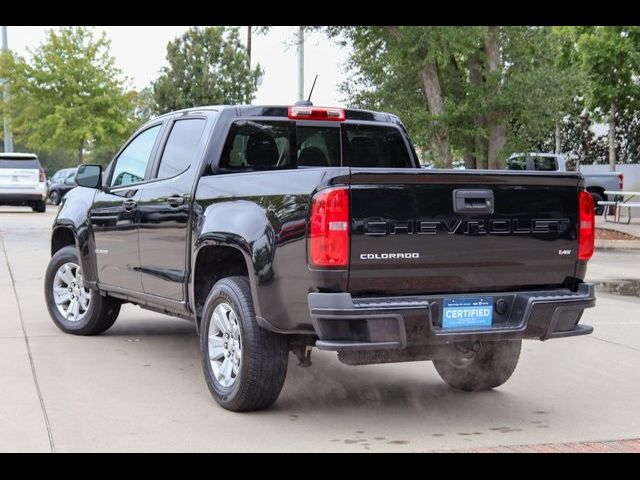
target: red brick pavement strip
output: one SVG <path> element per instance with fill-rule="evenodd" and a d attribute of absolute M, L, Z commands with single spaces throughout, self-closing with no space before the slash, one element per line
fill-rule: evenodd
<path fill-rule="evenodd" d="M 640 453 L 640 439 L 631 439 L 627 440 L 594 442 L 574 442 L 568 443 L 546 444 L 506 446 L 498 447 L 487 447 L 471 449 L 457 450 L 453 452 L 478 453 Z"/>

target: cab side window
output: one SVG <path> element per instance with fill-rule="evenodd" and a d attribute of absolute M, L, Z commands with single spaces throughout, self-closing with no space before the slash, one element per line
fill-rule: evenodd
<path fill-rule="evenodd" d="M 155 142 L 160 131 L 161 125 L 155 125 L 139 134 L 136 138 L 131 141 L 116 160 L 111 180 L 111 186 L 116 187 L 140 182 L 144 180 L 146 170 Z"/>

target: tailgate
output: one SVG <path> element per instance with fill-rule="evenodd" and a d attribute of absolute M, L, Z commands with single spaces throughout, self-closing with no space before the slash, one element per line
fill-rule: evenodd
<path fill-rule="evenodd" d="M 415 169 L 377 169 L 353 168 L 351 176 L 351 264 L 349 278 L 349 291 L 354 294 L 402 294 L 504 291 L 535 287 L 560 286 L 575 275 L 578 244 L 577 240 L 578 192 L 579 178 L 577 174 L 463 171 L 427 171 Z"/>

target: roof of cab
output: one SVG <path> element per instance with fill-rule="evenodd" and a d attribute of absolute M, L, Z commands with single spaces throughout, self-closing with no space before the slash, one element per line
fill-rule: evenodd
<path fill-rule="evenodd" d="M 177 114 L 191 114 L 196 112 L 211 111 L 217 111 L 235 109 L 240 115 L 255 116 L 287 116 L 288 109 L 290 105 L 208 105 L 202 106 L 194 107 L 168 112 L 152 119 L 156 120 Z M 342 108 L 346 111 L 346 120 L 358 120 L 381 121 L 386 122 L 398 119 L 395 115 L 384 112 L 366 110 L 341 107 L 335 107 L 315 106 L 318 108 Z"/>

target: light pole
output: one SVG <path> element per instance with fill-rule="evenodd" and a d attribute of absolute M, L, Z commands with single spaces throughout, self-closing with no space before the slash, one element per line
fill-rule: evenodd
<path fill-rule="evenodd" d="M 13 144 L 11 131 L 10 124 L 10 119 L 6 109 L 5 108 L 3 113 L 4 121 L 4 152 L 7 153 L 13 152 Z M 2 26 L 2 41 L 1 52 L 3 53 L 8 50 L 7 31 L 7 26 Z M 7 79 L 0 80 L 3 85 L 3 90 L 4 102 L 8 101 L 9 97 L 9 85 Z"/>
<path fill-rule="evenodd" d="M 300 25 L 298 33 L 298 100 L 304 100 L 304 27 Z"/>

